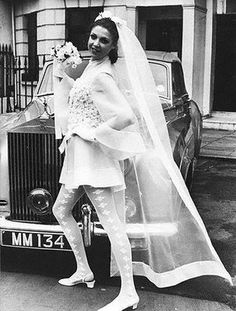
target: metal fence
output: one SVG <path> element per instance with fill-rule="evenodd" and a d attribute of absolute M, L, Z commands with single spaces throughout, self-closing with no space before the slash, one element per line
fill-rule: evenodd
<path fill-rule="evenodd" d="M 0 113 L 6 112 L 10 112 L 12 110 L 11 107 L 16 105 L 14 101 L 15 99 L 14 93 L 15 95 L 14 81 L 15 83 L 14 70 L 14 58 L 13 53 L 10 46 L 4 45 L 0 45 Z"/>
<path fill-rule="evenodd" d="M 42 68 L 45 62 L 45 55 L 41 56 L 37 56 L 34 67 L 29 66 L 29 60 L 28 56 L 22 56 L 14 57 L 11 47 L 0 43 L 0 113 L 13 112 L 20 111 L 24 109 L 29 103 L 33 97 L 34 91 L 38 81 L 39 73 L 40 68 Z"/>

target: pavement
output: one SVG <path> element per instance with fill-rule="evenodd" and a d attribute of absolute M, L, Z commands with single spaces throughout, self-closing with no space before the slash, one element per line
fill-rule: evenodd
<path fill-rule="evenodd" d="M 0 307 L 1 311 L 96 311 L 101 307 L 112 301 L 119 294 L 119 285 L 96 284 L 94 289 L 88 289 L 82 285 L 71 287 L 60 286 L 57 281 L 57 278 L 52 276 L 36 275 L 10 272 L 12 273 L 2 273 L 2 278 L 3 282 L 0 285 L 1 294 L 0 299 Z M 137 288 L 140 299 L 137 311 L 232 311 L 232 308 L 223 303 L 202 299 L 198 299 L 181 296 L 178 294 L 161 293 L 153 290 L 148 290 L 141 288 Z"/>
<path fill-rule="evenodd" d="M 202 140 L 200 156 L 205 157 L 217 158 L 230 159 L 236 159 L 236 130 L 221 130 L 204 128 L 202 134 Z"/>

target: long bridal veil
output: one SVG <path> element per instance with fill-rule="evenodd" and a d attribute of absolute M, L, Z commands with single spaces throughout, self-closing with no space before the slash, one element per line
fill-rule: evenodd
<path fill-rule="evenodd" d="M 141 134 L 146 147 L 145 153 L 137 156 L 130 161 L 130 168 L 126 170 L 126 187 L 125 196 L 127 204 L 133 204 L 138 212 L 127 224 L 127 231 L 131 238 L 135 235 L 145 241 L 140 248 L 133 248 L 133 260 L 134 274 L 146 276 L 152 282 L 159 287 L 165 287 L 174 285 L 188 279 L 204 275 L 214 275 L 222 277 L 231 282 L 231 277 L 224 267 L 211 243 L 203 222 L 193 202 L 180 172 L 173 159 L 170 141 L 164 115 L 155 84 L 145 53 L 136 37 L 123 21 L 114 17 L 110 17 L 116 23 L 119 34 L 119 42 L 118 49 L 120 56 L 115 66 L 115 72 L 121 88 L 132 108 L 138 120 L 138 129 Z M 117 271 L 115 265 L 111 265 L 111 274 L 115 275 Z"/>

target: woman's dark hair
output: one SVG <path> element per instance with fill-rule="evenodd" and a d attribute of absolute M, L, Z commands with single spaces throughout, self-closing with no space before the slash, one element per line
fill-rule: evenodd
<path fill-rule="evenodd" d="M 103 18 L 95 21 L 90 27 L 90 33 L 94 27 L 99 26 L 100 26 L 108 30 L 111 35 L 113 43 L 113 45 L 116 47 L 110 51 L 108 55 L 110 60 L 112 64 L 116 62 L 118 58 L 117 41 L 118 43 L 119 36 L 117 28 L 115 23 L 109 18 Z"/>

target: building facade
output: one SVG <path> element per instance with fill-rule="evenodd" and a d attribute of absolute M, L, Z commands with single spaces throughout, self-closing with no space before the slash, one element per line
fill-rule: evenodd
<path fill-rule="evenodd" d="M 198 104 L 203 116 L 208 116 L 214 111 L 223 111 L 236 112 L 236 106 L 233 102 L 236 98 L 236 89 L 233 84 L 236 77 L 235 61 L 236 57 L 236 43 L 233 39 L 236 31 L 236 4 L 234 0 L 49 0 L 18 0 L 12 2 L 12 13 L 14 17 L 12 42 L 17 56 L 28 55 L 31 67 L 35 65 L 37 55 L 41 56 L 50 53 L 51 47 L 66 40 L 71 41 L 80 49 L 86 49 L 86 44 L 89 26 L 100 11 L 107 10 L 126 20 L 129 27 L 135 32 L 144 48 L 150 50 L 164 50 L 176 53 L 182 60 L 185 76 L 186 87 L 190 95 Z M 8 4 L 12 1 L 0 1 Z"/>

